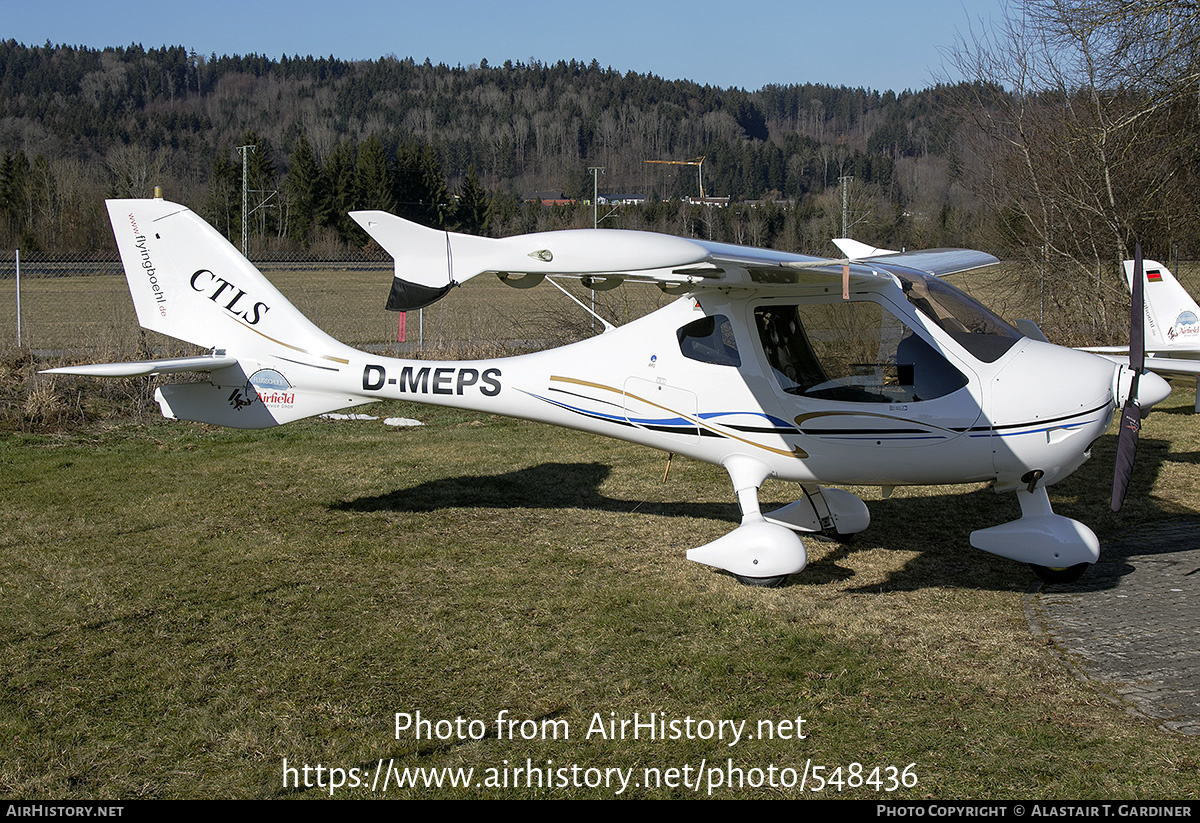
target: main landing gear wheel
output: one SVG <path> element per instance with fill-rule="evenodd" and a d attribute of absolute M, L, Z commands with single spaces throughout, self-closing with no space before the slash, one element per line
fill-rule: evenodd
<path fill-rule="evenodd" d="M 790 575 L 785 575 L 766 577 L 751 577 L 738 575 L 734 575 L 737 580 L 744 585 L 756 587 L 769 588 L 776 588 L 782 586 Z"/>
<path fill-rule="evenodd" d="M 1078 580 L 1091 564 L 1087 563 L 1080 563 L 1066 567 L 1051 567 L 1034 564 L 1030 564 L 1031 568 L 1040 579 L 1048 583 L 1070 583 Z"/>

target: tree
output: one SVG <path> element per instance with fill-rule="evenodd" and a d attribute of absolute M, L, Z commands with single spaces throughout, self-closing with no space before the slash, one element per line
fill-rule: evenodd
<path fill-rule="evenodd" d="M 215 160 L 211 172 L 207 198 L 203 207 L 203 215 L 208 222 L 223 233 L 228 238 L 233 240 L 240 236 L 240 169 L 235 167 L 226 152 L 220 152 Z"/>
<path fill-rule="evenodd" d="M 439 228 L 443 226 L 449 199 L 448 191 L 436 151 L 428 144 L 403 146 L 397 152 L 395 197 L 397 214 L 427 226 Z"/>
<path fill-rule="evenodd" d="M 468 169 L 461 186 L 454 214 L 458 231 L 473 234 L 483 234 L 487 223 L 489 208 L 489 197 L 479 180 L 473 165 L 468 167 Z"/>
<path fill-rule="evenodd" d="M 359 148 L 356 165 L 357 189 L 356 208 L 375 209 L 391 212 L 395 211 L 394 184 L 394 173 L 383 144 L 378 135 L 372 134 Z"/>
<path fill-rule="evenodd" d="M 362 231 L 348 216 L 349 211 L 357 208 L 356 195 L 356 145 L 347 141 L 341 141 L 335 147 L 323 165 L 321 190 L 324 196 L 319 211 L 319 219 L 325 225 L 333 227 L 344 240 L 358 244 L 365 242 L 366 238 Z"/>
<path fill-rule="evenodd" d="M 952 56 L 955 67 L 970 80 L 959 108 L 976 128 L 964 135 L 962 167 L 970 183 L 1002 220 L 1006 238 L 1023 244 L 1031 257 L 1054 266 L 1056 298 L 1065 312 L 1091 311 L 1100 326 L 1107 320 L 1106 300 L 1125 300 L 1116 269 L 1137 238 L 1147 247 L 1181 233 L 1200 239 L 1194 205 L 1200 192 L 1193 168 L 1200 113 L 1193 102 L 1200 76 L 1200 7 L 1193 3 L 1113 0 L 1018 0 L 996 30 L 963 42 Z"/>
<path fill-rule="evenodd" d="M 0 164 L 0 212 L 11 244 L 29 248 L 30 244 L 25 241 L 25 236 L 32 236 L 33 211 L 31 189 L 32 169 L 24 152 L 19 151 L 12 153 L 6 151 Z"/>
<path fill-rule="evenodd" d="M 105 159 L 105 165 L 110 175 L 110 191 L 113 198 L 138 198 L 151 196 L 154 185 L 163 185 L 167 166 L 166 153 L 161 149 L 152 151 L 136 146 L 122 143 L 110 147 Z"/>
<path fill-rule="evenodd" d="M 303 246 L 307 245 L 316 223 L 322 197 L 321 186 L 321 169 L 305 134 L 301 133 L 295 141 L 289 164 L 286 187 L 289 216 L 289 233 Z"/>

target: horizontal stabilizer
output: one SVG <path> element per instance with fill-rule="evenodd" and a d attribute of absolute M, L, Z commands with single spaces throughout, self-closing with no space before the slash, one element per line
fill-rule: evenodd
<path fill-rule="evenodd" d="M 234 357 L 206 355 L 204 356 L 118 363 L 108 363 L 81 365 L 44 370 L 40 373 L 75 375 L 97 377 L 125 377 L 148 376 L 186 372 L 210 372 L 236 364 L 238 361 Z"/>
<path fill-rule="evenodd" d="M 997 264 L 999 260 L 993 255 L 969 249 L 946 248 L 904 252 L 889 251 L 846 238 L 832 240 L 850 261 L 876 265 L 885 270 L 898 269 L 914 270 L 939 277 L 972 270 Z"/>
<path fill-rule="evenodd" d="M 221 386 L 206 382 L 165 385 L 156 390 L 155 398 L 164 417 L 236 428 L 253 429 L 267 428 L 335 410 L 376 402 L 368 398 L 312 393 L 286 387 L 276 391 L 257 388 L 250 384 Z"/>
<path fill-rule="evenodd" d="M 832 242 L 852 261 L 862 260 L 885 255 L 899 254 L 899 252 L 879 248 L 848 238 L 835 238 Z"/>

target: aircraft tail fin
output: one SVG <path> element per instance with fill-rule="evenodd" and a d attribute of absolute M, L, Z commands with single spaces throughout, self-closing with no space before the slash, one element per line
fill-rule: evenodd
<path fill-rule="evenodd" d="M 251 352 L 303 352 L 319 356 L 339 353 L 345 347 L 312 324 L 244 256 L 204 220 L 182 205 L 159 199 L 111 200 L 106 203 L 140 326 L 209 349 L 223 348 L 238 356 Z"/>
<path fill-rule="evenodd" d="M 295 308 L 266 278 L 221 235 L 186 207 L 157 198 L 137 200 L 109 200 L 107 206 L 140 326 L 212 350 L 208 355 L 124 363 L 97 364 L 50 369 L 49 373 L 112 377 L 144 376 L 188 372 L 208 373 L 209 381 L 162 386 L 155 393 L 164 417 L 242 428 L 263 428 L 371 401 L 340 390 L 332 377 L 348 365 L 354 351 L 323 332 Z"/>
<path fill-rule="evenodd" d="M 1145 326 L 1146 348 L 1153 351 L 1194 350 L 1200 347 L 1200 308 L 1167 267 L 1153 260 L 1146 260 L 1143 267 L 1146 321 Z M 1126 260 L 1124 266 L 1126 280 L 1131 289 L 1134 267 L 1133 260 Z"/>

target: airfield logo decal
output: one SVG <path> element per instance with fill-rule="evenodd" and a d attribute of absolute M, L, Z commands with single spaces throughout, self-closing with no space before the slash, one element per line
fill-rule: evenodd
<path fill-rule="evenodd" d="M 241 409 L 252 405 L 258 396 L 248 387 L 234 389 L 228 399 L 229 404 L 233 407 L 235 411 L 240 411 Z"/>
<path fill-rule="evenodd" d="M 257 400 L 265 406 L 272 409 L 293 408 L 295 400 L 295 391 L 290 391 L 291 385 L 281 373 L 273 369 L 261 369 L 251 376 L 246 386 L 235 389 L 228 398 L 229 404 L 237 411 L 250 406 Z"/>
<path fill-rule="evenodd" d="M 1173 326 L 1167 332 L 1169 340 L 1175 340 L 1178 338 L 1187 338 L 1200 336 L 1200 320 L 1195 313 L 1188 311 L 1184 311 L 1178 315 Z"/>
<path fill-rule="evenodd" d="M 249 379 L 249 383 L 257 397 L 267 408 L 290 408 L 294 405 L 295 397 L 295 391 L 289 391 L 291 386 L 281 373 L 272 369 L 261 369 L 253 374 Z"/>

